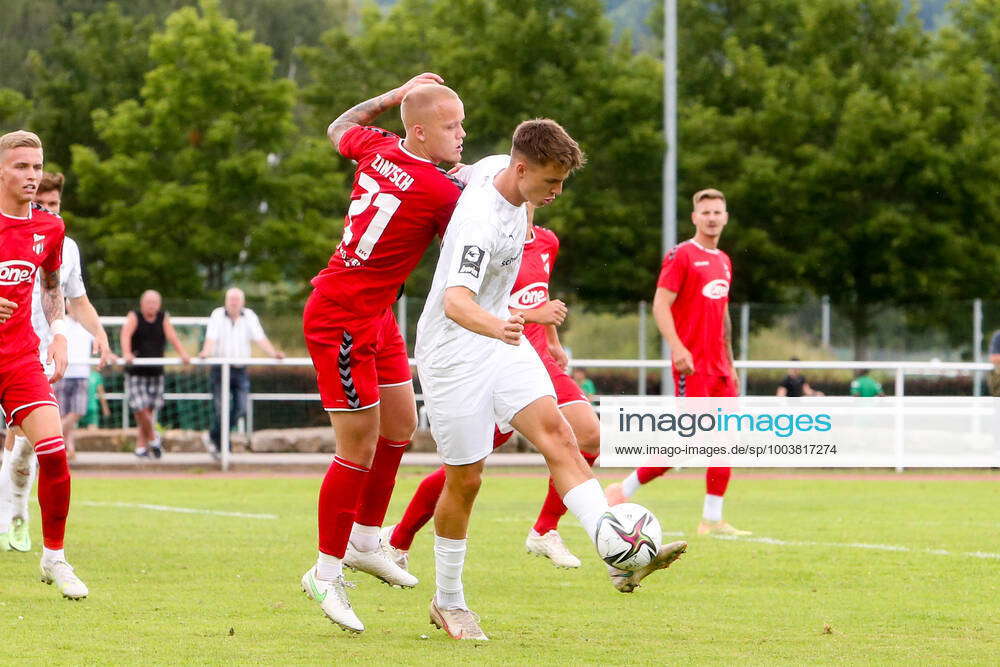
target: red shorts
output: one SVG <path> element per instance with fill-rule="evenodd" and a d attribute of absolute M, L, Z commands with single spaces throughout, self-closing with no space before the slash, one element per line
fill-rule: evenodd
<path fill-rule="evenodd" d="M 303 326 L 307 347 L 317 373 L 317 380 L 324 409 L 328 411 L 349 411 L 369 408 L 379 404 L 379 387 L 401 385 L 413 381 L 406 348 L 391 307 L 376 316 L 358 317 L 314 289 L 305 306 Z"/>
<path fill-rule="evenodd" d="M 31 352 L 9 361 L 3 360 L 0 364 L 0 404 L 8 426 L 19 426 L 29 413 L 40 406 L 47 405 L 59 407 L 39 359 L 37 352 Z"/>
<path fill-rule="evenodd" d="M 679 397 L 735 397 L 739 395 L 738 389 L 731 375 L 723 376 L 696 373 L 687 375 L 681 375 L 675 372 L 674 377 L 675 394 Z"/>
<path fill-rule="evenodd" d="M 553 384 L 556 394 L 557 405 L 561 408 L 569 404 L 578 402 L 589 403 L 588 399 L 574 380 L 562 369 L 551 355 L 547 353 L 540 353 L 540 357 Z"/>

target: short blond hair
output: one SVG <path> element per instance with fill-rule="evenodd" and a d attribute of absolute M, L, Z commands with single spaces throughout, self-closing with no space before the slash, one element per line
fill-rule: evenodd
<path fill-rule="evenodd" d="M 39 137 L 35 134 L 31 132 L 23 130 L 19 130 L 5 134 L 0 138 L 0 155 L 10 149 L 25 147 L 42 149 L 42 143 Z"/>
<path fill-rule="evenodd" d="M 692 198 L 693 205 L 696 206 L 701 201 L 705 199 L 718 199 L 725 203 L 726 199 L 723 193 L 719 190 L 713 188 L 709 188 L 698 191 L 694 194 Z"/>

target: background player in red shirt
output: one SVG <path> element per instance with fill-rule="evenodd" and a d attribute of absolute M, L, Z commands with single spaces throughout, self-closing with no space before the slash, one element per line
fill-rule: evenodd
<path fill-rule="evenodd" d="M 379 531 L 389 502 L 401 456 L 418 425 L 407 351 L 391 308 L 402 285 L 436 235 L 443 235 L 461 188 L 437 163 L 458 163 L 462 151 L 464 108 L 458 96 L 434 73 L 425 73 L 386 93 L 347 110 L 329 126 L 328 137 L 341 155 L 358 163 L 343 238 L 326 267 L 311 281 L 315 288 L 304 310 L 304 334 L 315 367 L 321 398 L 336 434 L 336 455 L 321 485 L 318 510 L 319 552 L 317 563 L 302 578 L 303 591 L 320 604 L 326 616 L 346 630 L 361 632 L 365 629 L 346 596 L 342 565 L 369 572 L 389 584 L 412 588 L 417 582 L 416 577 L 394 564 L 379 547 Z M 384 111 L 400 104 L 406 138 L 367 125 Z"/>
<path fill-rule="evenodd" d="M 48 348 L 48 360 L 55 363 L 54 382 L 62 378 L 67 362 L 63 296 L 59 281 L 62 245 L 65 229 L 61 218 L 34 204 L 33 199 L 42 176 L 43 156 L 41 140 L 32 132 L 19 131 L 0 136 L 0 297 L 17 305 L 10 316 L 0 324 L 0 402 L 8 427 L 19 426 L 34 446 L 39 466 L 38 499 L 42 515 L 43 551 L 40 565 L 42 582 L 55 584 L 65 597 L 79 599 L 88 596 L 88 590 L 67 562 L 63 547 L 66 520 L 70 499 L 70 477 L 58 408 L 38 356 L 39 340 L 31 325 L 31 299 L 36 272 L 40 275 L 42 287 L 42 307 L 54 338 Z"/>
<path fill-rule="evenodd" d="M 670 347 L 676 395 L 690 397 L 729 397 L 738 395 L 738 386 L 734 369 L 731 336 L 732 327 L 728 311 L 728 296 L 732 275 L 732 266 L 728 255 L 718 248 L 718 241 L 728 221 L 725 197 L 719 190 L 708 189 L 697 192 L 693 197 L 694 209 L 691 217 L 697 231 L 693 238 L 673 248 L 664 258 L 653 303 L 653 313 L 661 333 Z M 706 494 L 702 519 L 698 527 L 698 534 L 750 535 L 726 523 L 722 517 L 723 499 L 731 474 L 731 467 L 711 467 L 706 470 Z M 641 467 L 620 483 L 611 485 L 605 491 L 610 505 L 625 502 L 644 484 L 665 473 L 669 467 Z"/>
<path fill-rule="evenodd" d="M 549 300 L 549 281 L 559 250 L 559 240 L 555 232 L 533 224 L 525 243 L 520 268 L 511 293 L 510 308 L 512 313 L 520 313 L 525 321 L 523 334 L 539 355 L 552 380 L 559 409 L 572 428 L 583 457 L 592 467 L 599 454 L 600 426 L 595 412 L 577 384 L 566 373 L 568 358 L 560 343 L 556 327 L 564 321 L 567 309 L 562 300 Z M 422 480 L 398 525 L 383 528 L 381 545 L 400 567 L 407 567 L 408 551 L 416 534 L 431 518 L 445 482 L 445 465 Z M 526 549 L 531 553 L 549 558 L 557 567 L 580 568 L 580 560 L 567 549 L 557 530 L 559 521 L 567 510 L 550 477 L 548 492 L 538 517 L 526 539 Z M 503 434 L 497 430 L 494 434 L 494 447 L 500 447 L 514 432 Z M 530 222 L 535 208 L 528 205 Z"/>

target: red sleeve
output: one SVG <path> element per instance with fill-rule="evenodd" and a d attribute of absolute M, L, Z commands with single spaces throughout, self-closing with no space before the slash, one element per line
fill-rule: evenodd
<path fill-rule="evenodd" d="M 688 268 L 688 264 L 687 253 L 679 252 L 680 248 L 676 247 L 668 252 L 662 263 L 661 270 L 657 283 L 657 287 L 664 288 L 672 292 L 677 293 L 681 291 Z"/>
<path fill-rule="evenodd" d="M 550 277 L 554 271 L 556 261 L 560 248 L 560 241 L 557 235 L 552 230 L 547 230 L 551 238 L 551 248 L 550 269 L 549 273 Z"/>
<path fill-rule="evenodd" d="M 396 136 L 389 132 L 375 126 L 354 126 L 345 131 L 341 137 L 338 149 L 341 154 L 348 159 L 359 160 L 372 150 L 373 145 L 389 137 Z"/>
<path fill-rule="evenodd" d="M 51 273 L 59 269 L 62 263 L 62 250 L 65 233 L 65 227 L 61 222 L 56 231 L 48 236 L 54 242 L 48 243 L 49 251 L 41 263 L 42 268 L 44 268 L 46 272 Z"/>

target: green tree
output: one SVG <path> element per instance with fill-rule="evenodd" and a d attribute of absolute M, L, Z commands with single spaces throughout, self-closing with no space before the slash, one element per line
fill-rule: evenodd
<path fill-rule="evenodd" d="M 362 31 L 355 35 L 339 29 L 326 34 L 321 48 L 302 50 L 313 84 L 305 90 L 305 99 L 317 111 L 311 123 L 318 135 L 339 112 L 420 72 L 437 71 L 466 100 L 466 155 L 469 162 L 488 154 L 509 151 L 509 139 L 518 121 L 546 115 L 562 123 L 589 155 L 589 165 L 571 179 L 565 194 L 553 207 L 539 212 L 538 219 L 561 234 L 564 249 L 556 282 L 557 291 L 622 308 L 652 293 L 659 252 L 659 202 L 660 154 L 658 64 L 646 56 L 634 56 L 628 43 L 615 46 L 599 0 L 552 0 L 540 3 L 527 0 L 402 0 L 384 15 L 373 9 L 364 14 Z M 428 277 L 426 270 L 411 281 L 412 292 L 425 293 Z M 397 114 L 386 114 L 379 123 L 400 132 Z"/>
<path fill-rule="evenodd" d="M 24 127 L 31 111 L 32 105 L 23 95 L 15 90 L 7 88 L 0 88 L 0 134 Z"/>
<path fill-rule="evenodd" d="M 98 207 L 99 215 L 80 221 L 101 250 L 98 265 L 90 268 L 107 294 L 132 295 L 149 286 L 180 296 L 195 296 L 219 288 L 249 261 L 245 254 L 255 228 L 267 220 L 267 202 L 287 197 L 287 187 L 273 167 L 268 155 L 279 154 L 295 130 L 292 118 L 295 85 L 286 79 L 275 79 L 270 49 L 253 41 L 249 33 L 239 31 L 236 22 L 222 16 L 217 0 L 202 0 L 199 10 L 185 7 L 167 18 L 165 30 L 153 35 L 149 55 L 152 68 L 146 75 L 140 99 L 121 102 L 111 113 L 99 109 L 93 116 L 100 140 L 109 147 L 110 156 L 104 159 L 91 147 L 73 146 L 73 161 L 82 202 Z"/>

